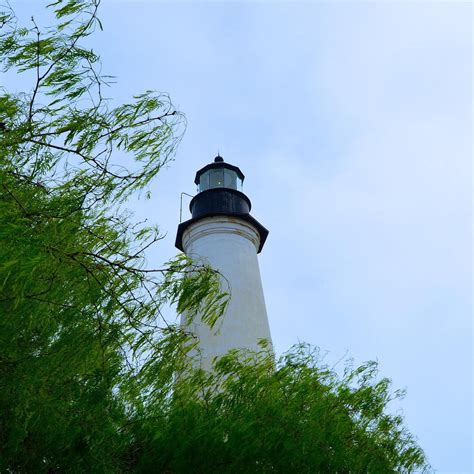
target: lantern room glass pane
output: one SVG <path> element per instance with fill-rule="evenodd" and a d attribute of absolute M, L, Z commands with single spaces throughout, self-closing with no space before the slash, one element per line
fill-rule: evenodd
<path fill-rule="evenodd" d="M 235 189 L 242 192 L 243 184 L 242 178 L 241 180 L 238 176 L 237 174 L 236 177 L 236 187 Z"/>
<path fill-rule="evenodd" d="M 229 170 L 225 169 L 227 170 L 224 170 L 224 184 L 226 188 L 229 188 L 237 190 L 237 174 L 233 171 Z"/>
<path fill-rule="evenodd" d="M 210 188 L 224 187 L 224 170 L 222 169 L 215 169 L 210 171 Z"/>
<path fill-rule="evenodd" d="M 201 192 L 206 190 L 210 188 L 210 173 L 211 172 L 207 171 L 200 176 L 199 181 L 198 191 Z"/>

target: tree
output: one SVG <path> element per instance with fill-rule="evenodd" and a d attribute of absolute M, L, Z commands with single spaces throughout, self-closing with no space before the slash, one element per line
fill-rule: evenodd
<path fill-rule="evenodd" d="M 270 356 L 232 353 L 217 362 L 213 374 L 190 370 L 185 354 L 194 341 L 177 326 L 164 321 L 160 312 L 163 304 L 175 304 L 178 312 L 201 313 L 212 326 L 225 308 L 227 295 L 221 291 L 217 273 L 180 255 L 157 270 L 146 266 L 145 250 L 160 241 L 158 230 L 135 222 L 121 207 L 133 193 L 145 191 L 162 166 L 171 160 L 184 128 L 184 119 L 165 94 L 148 91 L 134 97 L 134 101 L 114 107 L 103 94 L 110 78 L 98 74 L 99 56 L 83 43 L 101 24 L 97 14 L 100 0 L 56 0 L 50 5 L 57 22 L 47 29 L 32 19 L 28 27 L 21 26 L 8 4 L 0 15 L 0 58 L 5 73 L 21 73 L 32 80 L 31 89 L 23 94 L 0 90 L 0 361 L 0 470 L 13 472 L 92 471 L 104 472 L 275 471 L 394 471 L 427 467 L 423 454 L 403 425 L 401 417 L 385 414 L 390 395 L 388 380 L 376 381 L 374 365 L 348 371 L 341 380 L 304 348 L 296 348 L 276 364 Z"/>
<path fill-rule="evenodd" d="M 173 396 L 166 404 L 161 400 L 151 404 L 148 416 L 141 422 L 130 426 L 133 433 L 133 465 L 141 472 L 227 472 L 336 472 L 340 473 L 359 472 L 411 472 L 429 468 L 422 451 L 405 427 L 401 416 L 387 413 L 387 403 L 404 395 L 401 391 L 390 392 L 390 379 L 377 377 L 377 363 L 371 362 L 356 368 L 347 360 L 343 376 L 338 376 L 334 370 L 324 364 L 317 350 L 303 344 L 294 347 L 276 363 L 264 350 L 259 354 L 233 351 L 217 361 L 213 373 L 195 372 L 192 377 L 180 379 Z"/>
<path fill-rule="evenodd" d="M 133 192 L 143 189 L 172 156 L 183 120 L 166 95 L 147 92 L 136 97 L 134 102 L 112 108 L 102 93 L 107 81 L 97 73 L 98 56 L 80 43 L 98 27 L 97 2 L 56 1 L 52 4 L 58 24 L 43 30 L 33 19 L 30 28 L 19 27 L 12 11 L 7 7 L 1 17 L 0 51 L 3 69 L 27 74 L 34 81 L 30 92 L 15 95 L 3 89 L 0 98 L 0 238 L 1 309 L 0 436 L 0 469 L 36 471 L 42 466 L 45 470 L 74 465 L 80 471 L 94 465 L 99 470 L 110 470 L 123 443 L 119 429 L 126 421 L 132 391 L 146 389 L 156 371 L 166 385 L 166 368 L 186 336 L 161 318 L 160 309 L 163 300 L 176 302 L 181 309 L 195 305 L 196 298 L 205 302 L 210 319 L 219 305 L 218 284 L 212 272 L 181 257 L 157 270 L 145 268 L 144 250 L 160 239 L 157 229 L 137 225 L 116 206 Z"/>

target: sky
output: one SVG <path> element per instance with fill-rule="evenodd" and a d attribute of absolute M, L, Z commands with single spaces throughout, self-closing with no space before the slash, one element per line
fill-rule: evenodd
<path fill-rule="evenodd" d="M 252 201 L 252 215 L 271 231 L 259 260 L 273 342 L 278 355 L 300 340 L 319 346 L 332 364 L 344 357 L 353 357 L 356 363 L 378 359 L 381 375 L 391 377 L 395 388 L 407 388 L 407 397 L 401 404 L 406 420 L 437 472 L 472 472 L 472 85 L 472 5 L 466 2 L 321 2 L 131 1 L 105 0 L 99 13 L 105 29 L 93 38 L 94 50 L 102 56 L 102 73 L 118 76 L 108 95 L 121 102 L 149 88 L 170 93 L 174 105 L 187 116 L 187 129 L 174 160 L 151 185 L 152 200 L 139 199 L 129 203 L 136 216 L 159 226 L 166 236 L 148 257 L 150 266 L 160 265 L 178 252 L 173 246 L 180 213 L 180 192 L 194 193 L 195 171 L 212 161 L 217 152 L 245 173 L 244 191 Z M 41 7 L 32 1 L 14 2 L 18 14 L 28 17 Z"/>

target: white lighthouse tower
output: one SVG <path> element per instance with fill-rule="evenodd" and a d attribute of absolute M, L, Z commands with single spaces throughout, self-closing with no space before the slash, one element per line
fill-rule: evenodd
<path fill-rule="evenodd" d="M 198 338 L 197 350 L 189 355 L 196 356 L 196 362 L 202 369 L 210 369 L 214 358 L 223 355 L 233 348 L 261 351 L 259 340 L 264 339 L 271 343 L 271 339 L 258 262 L 257 255 L 263 248 L 268 232 L 259 222 L 250 215 L 251 203 L 249 199 L 242 191 L 244 176 L 239 168 L 224 162 L 223 157 L 217 156 L 214 161 L 196 172 L 195 183 L 198 188 L 198 193 L 189 204 L 192 218 L 179 224 L 175 246 L 189 256 L 218 270 L 223 277 L 223 289 L 230 288 L 230 301 L 223 316 L 212 329 L 198 316 L 189 321 L 184 314 L 181 324 L 186 325 L 193 335 Z"/>

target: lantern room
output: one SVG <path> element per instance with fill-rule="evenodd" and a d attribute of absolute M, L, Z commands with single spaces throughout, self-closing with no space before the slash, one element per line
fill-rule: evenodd
<path fill-rule="evenodd" d="M 233 189 L 238 191 L 242 191 L 243 181 L 245 177 L 239 168 L 224 162 L 223 158 L 218 155 L 211 164 L 205 166 L 196 173 L 195 182 L 199 193 L 210 189 L 221 188 Z"/>

